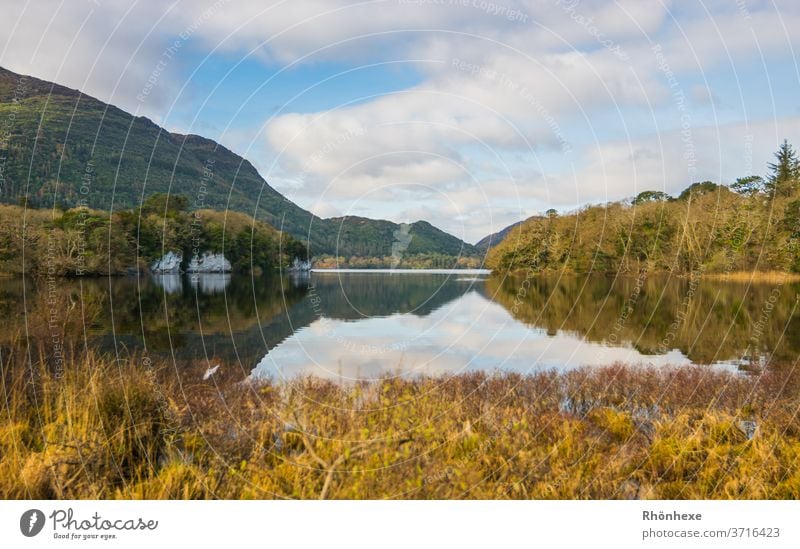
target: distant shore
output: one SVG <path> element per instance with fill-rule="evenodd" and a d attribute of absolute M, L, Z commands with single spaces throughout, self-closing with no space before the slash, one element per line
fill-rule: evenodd
<path fill-rule="evenodd" d="M 696 278 L 719 281 L 763 283 L 787 283 L 800 282 L 800 273 L 777 271 L 737 271 L 726 273 L 703 272 Z M 523 269 L 512 270 L 508 275 L 515 277 L 528 277 L 581 276 L 593 276 L 635 278 L 645 275 L 649 277 L 663 277 L 690 278 L 693 273 L 675 273 L 667 271 L 650 271 L 638 274 L 634 272 L 598 272 L 542 271 L 531 273 Z M 495 271 L 489 271 L 494 275 L 502 274 Z"/>

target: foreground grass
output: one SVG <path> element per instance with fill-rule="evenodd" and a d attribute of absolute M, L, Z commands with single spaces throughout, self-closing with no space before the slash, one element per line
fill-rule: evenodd
<path fill-rule="evenodd" d="M 475 374 L 410 380 L 388 379 L 346 386 L 311 378 L 282 383 L 237 383 L 243 376 L 238 367 L 224 364 L 212 378 L 202 380 L 206 365 L 152 365 L 135 358 L 112 361 L 94 355 L 67 351 L 55 371 L 51 360 L 30 350 L 2 349 L 4 401 L 0 422 L 0 496 L 7 498 L 800 498 L 800 376 L 789 369 L 772 369 L 758 375 L 743 376 L 697 367 L 660 369 L 619 366 L 525 376 Z"/>

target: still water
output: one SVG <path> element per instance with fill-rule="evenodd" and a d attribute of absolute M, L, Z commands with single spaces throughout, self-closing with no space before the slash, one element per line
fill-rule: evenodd
<path fill-rule="evenodd" d="M 106 353 L 136 353 L 172 357 L 175 361 L 202 360 L 238 363 L 242 377 L 290 378 L 302 373 L 343 380 L 368 379 L 387 374 L 403 375 L 456 373 L 475 370 L 526 372 L 622 362 L 637 364 L 710 364 L 731 369 L 771 356 L 778 360 L 794 360 L 800 350 L 799 286 L 787 283 L 751 285 L 707 280 L 692 283 L 678 278 L 537 277 L 500 279 L 483 271 L 317 271 L 301 277 L 197 276 L 164 275 L 153 277 L 60 281 L 0 280 L 0 313 L 7 322 L 3 332 L 43 340 L 49 337 L 75 338 Z M 44 310 L 56 319 L 38 331 L 33 320 Z"/>

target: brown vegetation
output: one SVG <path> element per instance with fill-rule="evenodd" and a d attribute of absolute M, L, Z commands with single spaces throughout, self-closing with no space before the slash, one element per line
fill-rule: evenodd
<path fill-rule="evenodd" d="M 490 250 L 487 259 L 488 266 L 501 273 L 514 272 L 612 273 L 637 275 L 642 272 L 659 272 L 695 277 L 713 275 L 725 277 L 740 273 L 754 273 L 755 278 L 771 272 L 800 273 L 800 184 L 789 187 L 787 192 L 771 196 L 763 192 L 737 193 L 724 186 L 705 182 L 693 185 L 675 199 L 648 190 L 633 200 L 584 207 L 572 213 L 532 218 L 512 230 L 500 244 Z"/>
<path fill-rule="evenodd" d="M 2 350 L 4 405 L 0 422 L 0 495 L 9 498 L 800 498 L 800 377 L 792 368 L 772 369 L 752 377 L 698 367 L 657 369 L 617 366 L 523 375 L 467 374 L 444 378 L 390 379 L 344 386 L 309 377 L 281 383 L 239 381 L 247 374 L 232 364 L 223 364 L 217 374 L 203 381 L 204 364 L 153 364 L 140 356 L 114 360 L 68 350 L 59 369 L 42 352 L 31 367 L 24 348 Z"/>

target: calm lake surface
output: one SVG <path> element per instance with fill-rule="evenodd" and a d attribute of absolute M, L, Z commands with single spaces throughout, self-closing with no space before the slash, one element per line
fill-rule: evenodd
<path fill-rule="evenodd" d="M 161 355 L 180 361 L 198 359 L 239 364 L 243 377 L 282 379 L 305 373 L 342 380 L 369 379 L 388 374 L 444 374 L 477 370 L 526 372 L 622 362 L 638 364 L 706 364 L 733 369 L 771 355 L 780 360 L 795 360 L 800 350 L 799 286 L 795 284 L 747 284 L 707 280 L 695 281 L 657 276 L 646 278 L 566 277 L 501 279 L 482 271 L 315 271 L 304 277 L 258 277 L 222 275 L 182 276 L 46 281 L 0 279 L 0 311 L 6 321 L 4 334 L 25 334 L 32 339 L 73 339 L 107 353 Z M 53 322 L 37 328 L 32 320 L 43 310 L 50 311 Z"/>

